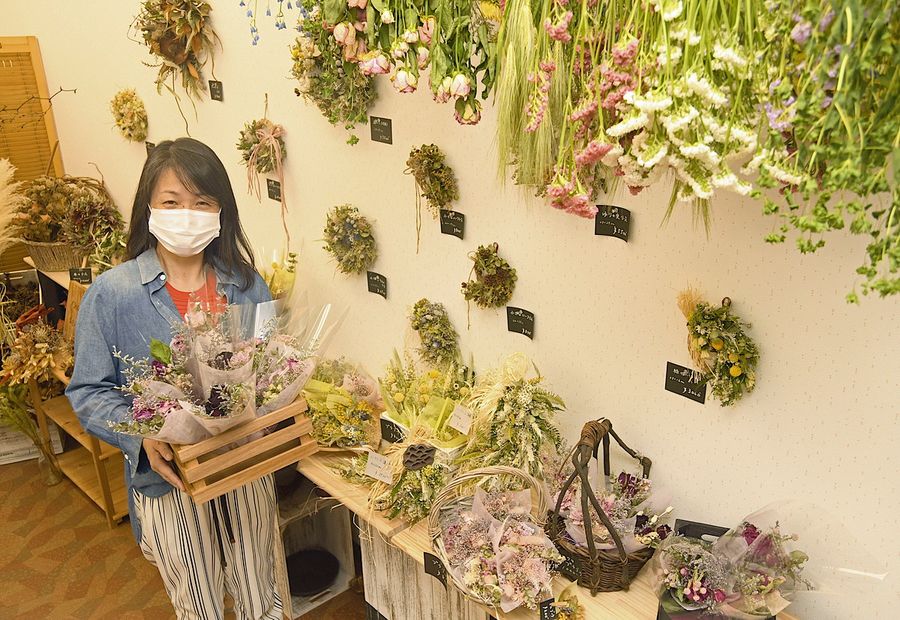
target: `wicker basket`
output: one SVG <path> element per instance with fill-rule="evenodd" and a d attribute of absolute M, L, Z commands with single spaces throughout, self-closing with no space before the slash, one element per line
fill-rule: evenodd
<path fill-rule="evenodd" d="M 608 418 L 586 423 L 582 431 L 581 437 L 574 449 L 572 460 L 575 470 L 567 479 L 560 491 L 555 508 L 548 517 L 546 531 L 566 560 L 560 569 L 563 574 L 589 589 L 591 593 L 627 590 L 631 582 L 654 553 L 653 548 L 643 548 L 627 554 L 620 537 L 602 508 L 590 485 L 588 473 L 591 457 L 596 458 L 601 443 L 603 447 L 603 463 L 605 476 L 610 476 L 609 448 L 610 434 L 626 452 L 641 463 L 644 478 L 649 475 L 651 460 L 630 449 L 617 435 Z M 585 532 L 588 545 L 587 549 L 577 545 L 566 536 L 565 518 L 560 514 L 562 501 L 576 478 L 581 480 Z M 590 508 L 589 503 L 593 507 L 601 521 L 613 538 L 616 548 L 608 550 L 596 549 L 590 519 L 586 516 Z"/>
<path fill-rule="evenodd" d="M 464 490 L 473 482 L 481 478 L 504 475 L 520 479 L 533 492 L 532 515 L 534 523 L 541 527 L 545 527 L 548 504 L 543 484 L 526 472 L 515 468 L 504 466 L 491 466 L 470 471 L 457 476 L 435 497 L 428 518 L 429 534 L 432 540 L 432 546 L 447 569 L 447 574 L 459 590 L 468 598 L 482 605 L 493 607 L 493 603 L 485 600 L 469 591 L 450 569 L 450 565 L 442 539 L 442 530 L 440 524 L 441 512 L 462 500 Z"/>
<path fill-rule="evenodd" d="M 84 251 L 64 242 L 35 242 L 21 239 L 27 249 L 37 270 L 47 272 L 53 272 L 68 271 L 68 269 L 81 267 L 83 262 L 87 255 Z"/>

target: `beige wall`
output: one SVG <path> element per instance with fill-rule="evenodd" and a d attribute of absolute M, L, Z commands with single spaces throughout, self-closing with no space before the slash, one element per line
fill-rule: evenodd
<path fill-rule="evenodd" d="M 898 302 L 867 299 L 857 308 L 843 303 L 863 250 L 862 239 L 836 235 L 818 255 L 802 257 L 790 246 L 772 247 L 761 240 L 776 222 L 762 217 L 760 204 L 730 196 L 717 197 L 711 236 L 692 225 L 689 211 L 678 211 L 667 226 L 659 226 L 667 203 L 667 186 L 613 201 L 633 211 L 632 242 L 593 236 L 592 223 L 556 211 L 497 181 L 494 146 L 495 112 L 488 108 L 481 126 L 461 128 L 453 121 L 451 107 L 434 105 L 426 92 L 400 96 L 381 78 L 374 114 L 394 119 L 394 146 L 372 143 L 364 126 L 359 146 L 346 147 L 344 130 L 331 128 L 315 108 L 295 98 L 289 77 L 291 30 L 275 32 L 270 18 L 260 17 L 261 45 L 249 45 L 249 23 L 237 1 L 215 2 L 214 22 L 225 47 L 216 61 L 217 77 L 224 82 L 225 102 L 202 102 L 190 133 L 216 149 L 232 176 L 244 223 L 260 254 L 279 247 L 278 203 L 249 197 L 235 144 L 242 123 L 263 115 L 263 93 L 269 92 L 269 116 L 287 128 L 289 222 L 296 248 L 302 245 L 300 280 L 313 299 L 351 305 L 350 316 L 332 350 L 363 361 L 372 373 L 378 373 L 394 347 L 403 346 L 408 308 L 422 295 L 444 303 L 478 365 L 488 365 L 515 349 L 529 353 L 570 407 L 561 421 L 570 439 L 590 417 L 609 416 L 624 440 L 653 458 L 655 480 L 673 490 L 677 516 L 727 525 L 770 502 L 788 497 L 816 503 L 860 535 L 863 550 L 881 557 L 894 575 L 898 570 L 896 525 L 900 509 L 898 497 Z M 119 205 L 127 212 L 144 157 L 143 146 L 126 143 L 113 128 L 107 102 L 120 87 L 136 87 L 150 113 L 150 141 L 180 136 L 184 129 L 170 94 L 156 95 L 146 49 L 125 36 L 139 2 L 33 2 L 5 2 L 0 35 L 38 35 L 52 93 L 59 86 L 78 89 L 77 94 L 62 94 L 53 102 L 66 169 L 70 174 L 94 174 L 90 161 L 99 164 Z M 677 292 L 690 283 L 700 287 L 712 302 L 729 295 L 737 312 L 750 322 L 762 355 L 757 391 L 733 408 L 723 410 L 713 400 L 704 407 L 663 390 L 666 360 L 688 365 L 684 321 L 674 304 Z M 466 241 L 439 234 L 437 222 L 425 221 L 420 255 L 415 254 L 414 185 L 403 173 L 410 146 L 434 141 L 446 152 L 462 186 L 458 209 L 467 214 Z M 458 287 L 470 271 L 469 250 L 489 241 L 499 241 L 502 254 L 518 269 L 519 281 L 512 303 L 537 313 L 536 340 L 507 332 L 503 314 L 473 308 L 471 330 L 466 331 L 466 306 Z M 375 221 L 381 255 L 374 269 L 389 277 L 389 300 L 366 293 L 365 279 L 337 275 L 319 240 L 327 208 L 343 202 L 352 202 Z M 823 595 L 804 617 L 846 617 L 834 597 Z M 850 604 L 854 617 L 875 617 L 856 603 Z M 825 539 L 805 544 L 814 552 L 833 543 Z M 853 569 L 873 569 L 847 560 Z"/>

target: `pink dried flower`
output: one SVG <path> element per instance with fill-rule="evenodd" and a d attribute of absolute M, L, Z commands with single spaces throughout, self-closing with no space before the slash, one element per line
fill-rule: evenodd
<path fill-rule="evenodd" d="M 575 154 L 576 163 L 581 167 L 591 166 L 599 161 L 613 148 L 613 144 L 598 141 L 594 139 L 582 150 Z"/>
<path fill-rule="evenodd" d="M 567 43 L 572 40 L 572 36 L 568 31 L 569 26 L 574 16 L 573 11 L 567 11 L 562 17 L 558 24 L 554 25 L 548 17 L 544 23 L 544 27 L 551 39 Z"/>
<path fill-rule="evenodd" d="M 570 120 L 574 122 L 582 121 L 585 122 L 589 121 L 598 110 L 598 103 L 594 100 L 590 100 L 585 104 L 583 105 L 570 115 Z"/>

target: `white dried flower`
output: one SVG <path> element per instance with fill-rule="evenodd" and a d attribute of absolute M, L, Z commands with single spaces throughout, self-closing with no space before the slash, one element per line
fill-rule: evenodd
<path fill-rule="evenodd" d="M 638 130 L 646 126 L 649 122 L 650 118 L 646 113 L 640 111 L 636 114 L 632 114 L 618 123 L 610 127 L 606 131 L 607 135 L 614 137 L 619 137 Z"/>

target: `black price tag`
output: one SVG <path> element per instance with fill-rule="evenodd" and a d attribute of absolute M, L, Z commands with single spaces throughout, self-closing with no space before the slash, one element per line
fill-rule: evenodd
<path fill-rule="evenodd" d="M 540 603 L 539 609 L 540 611 L 540 620 L 556 620 L 558 617 L 558 608 L 554 605 L 555 601 L 553 597 Z"/>
<path fill-rule="evenodd" d="M 595 235 L 616 237 L 627 242 L 630 229 L 630 222 L 631 214 L 629 210 L 624 208 L 610 205 L 598 205 L 598 211 L 595 217 Z"/>
<path fill-rule="evenodd" d="M 69 274 L 70 280 L 86 285 L 92 283 L 92 272 L 90 268 L 69 268 Z"/>
<path fill-rule="evenodd" d="M 272 179 L 266 179 L 267 190 L 269 198 L 276 201 L 280 201 L 282 197 L 281 190 L 281 185 L 279 181 Z"/>
<path fill-rule="evenodd" d="M 554 569 L 556 570 L 572 581 L 577 581 L 581 575 L 579 567 L 573 558 L 564 555 L 564 560 Z"/>
<path fill-rule="evenodd" d="M 701 373 L 671 362 L 667 362 L 665 385 L 665 389 L 671 392 L 678 394 L 702 404 L 705 403 L 707 380 L 703 378 Z"/>
<path fill-rule="evenodd" d="M 385 276 L 375 272 L 367 271 L 367 275 L 368 291 L 381 296 L 386 299 L 387 295 L 387 280 Z"/>
<path fill-rule="evenodd" d="M 392 144 L 392 120 L 388 118 L 370 116 L 370 124 L 371 140 L 388 144 Z"/>
<path fill-rule="evenodd" d="M 465 219 L 465 215 L 459 212 L 441 209 L 440 212 L 440 226 L 442 234 L 455 236 L 460 239 L 464 239 Z"/>
<path fill-rule="evenodd" d="M 220 102 L 224 100 L 223 85 L 221 81 L 213 80 L 209 80 L 209 90 L 211 99 Z"/>
<path fill-rule="evenodd" d="M 446 589 L 447 586 L 447 573 L 446 568 L 440 558 L 430 553 L 426 552 L 424 554 L 424 561 L 425 571 L 443 584 Z"/>
<path fill-rule="evenodd" d="M 527 310 L 511 306 L 507 306 L 507 313 L 508 331 L 522 334 L 532 339 L 534 338 L 534 333 L 535 315 L 531 312 Z"/>
<path fill-rule="evenodd" d="M 381 433 L 382 439 L 390 443 L 398 443 L 404 439 L 404 434 L 402 429 L 398 425 L 387 419 L 381 417 L 380 422 Z"/>
<path fill-rule="evenodd" d="M 148 141 L 145 144 L 146 152 L 148 156 L 150 155 L 152 151 L 156 146 L 156 144 Z"/>

